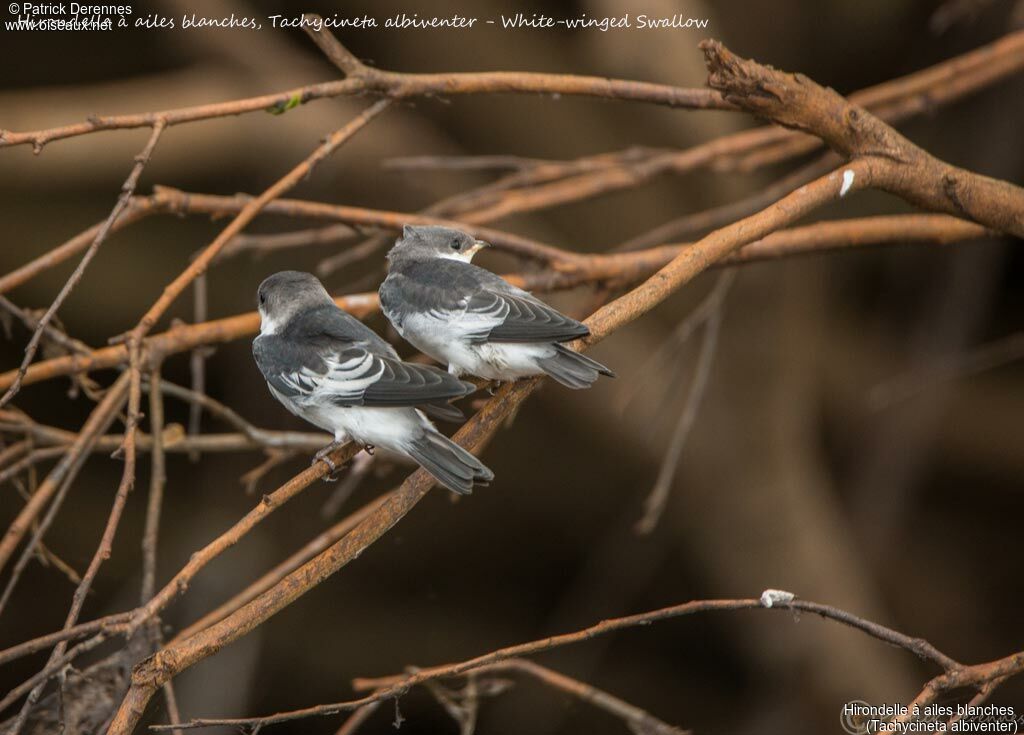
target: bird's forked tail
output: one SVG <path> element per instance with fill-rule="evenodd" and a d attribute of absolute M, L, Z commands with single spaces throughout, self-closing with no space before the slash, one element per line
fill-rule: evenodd
<path fill-rule="evenodd" d="M 566 387 L 573 389 L 580 389 L 589 388 L 598 378 L 600 374 L 615 378 L 614 373 L 608 368 L 592 359 L 561 344 L 554 344 L 555 352 L 553 356 L 544 359 L 538 360 L 538 364 L 545 373 Z"/>
<path fill-rule="evenodd" d="M 460 494 L 470 494 L 475 485 L 485 485 L 494 479 L 494 474 L 473 455 L 431 427 L 407 447 L 408 454 L 415 460 L 446 488 Z"/>

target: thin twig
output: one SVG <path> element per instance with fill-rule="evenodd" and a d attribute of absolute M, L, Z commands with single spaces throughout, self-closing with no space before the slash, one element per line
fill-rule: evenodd
<path fill-rule="evenodd" d="M 72 444 L 11 524 L 0 541 L 0 570 L 4 567 L 33 521 L 52 498 L 66 478 L 70 482 L 77 474 L 92 448 L 113 421 L 127 397 L 129 377 L 126 372 L 111 386 L 74 439 Z"/>
<path fill-rule="evenodd" d="M 54 521 L 75 478 L 75 474 L 70 474 L 64 478 L 44 516 L 35 526 L 32 536 L 22 550 L 9 578 L 0 599 L 0 615 L 3 612 L 29 562 L 35 557 L 37 550 L 42 546 L 42 540 Z M 33 458 L 31 454 L 29 459 Z"/>
<path fill-rule="evenodd" d="M 254 442 L 269 448 L 304 447 L 316 442 L 321 446 L 330 442 L 330 437 L 325 433 L 295 432 L 286 432 L 263 429 L 253 425 L 228 406 L 203 393 L 197 393 L 191 390 L 166 381 L 161 381 L 160 392 L 190 403 L 195 403 L 215 417 L 233 427 Z"/>
<path fill-rule="evenodd" d="M 149 380 L 149 418 L 153 444 L 150 456 L 150 483 L 142 545 L 143 574 L 140 595 L 140 603 L 144 604 L 151 599 L 155 591 L 156 570 L 160 520 L 166 476 L 165 455 L 163 445 L 164 409 L 161 389 L 161 375 L 159 366 L 153 366 L 150 371 Z"/>
<path fill-rule="evenodd" d="M 163 439 L 164 449 L 167 453 L 189 453 L 195 451 L 202 453 L 266 450 L 316 450 L 330 442 L 330 435 L 321 432 L 275 431 L 252 427 L 253 432 L 227 433 L 208 433 L 192 438 L 185 436 L 182 428 L 175 425 L 166 429 Z M 0 430 L 30 436 L 44 447 L 17 463 L 22 469 L 49 457 L 63 455 L 74 443 L 76 436 L 74 432 L 33 422 L 19 421 L 9 423 L 0 421 Z M 118 449 L 122 442 L 122 435 L 102 434 L 90 445 L 88 452 L 109 453 Z M 154 440 L 151 435 L 139 432 L 136 448 L 141 452 L 152 451 Z M 0 478 L 6 479 L 15 466 L 4 471 Z"/>
<path fill-rule="evenodd" d="M 704 325 L 704 338 L 697 359 L 696 367 L 690 390 L 669 442 L 655 483 L 644 503 L 644 512 L 634 528 L 638 534 L 649 534 L 654 530 L 665 509 L 685 443 L 693 426 L 710 378 L 722 320 L 724 299 L 732 283 L 735 271 L 727 271 L 720 276 L 710 296 L 713 306 Z"/>
<path fill-rule="evenodd" d="M 60 642 L 54 652 L 61 651 L 59 655 L 52 655 L 45 667 L 30 678 L 7 693 L 0 701 L 0 711 L 5 710 L 28 693 L 28 698 L 11 727 L 5 731 L 5 735 L 13 735 L 21 728 L 47 682 L 57 675 L 77 658 L 93 650 L 113 636 L 125 632 L 123 627 L 104 630 L 68 650 L 63 650 L 64 641 Z"/>
<path fill-rule="evenodd" d="M 303 86 L 278 93 L 224 102 L 145 113 L 108 116 L 94 116 L 84 122 L 46 129 L 21 132 L 0 130 L 0 147 L 31 144 L 38 153 L 48 142 L 108 130 L 119 130 L 150 126 L 159 119 L 169 126 L 260 111 L 283 112 L 297 105 L 324 98 L 376 93 L 393 100 L 428 96 L 506 93 L 584 96 L 654 104 L 677 108 L 733 110 L 715 91 L 701 88 L 691 89 L 651 83 L 593 77 L 522 72 L 444 73 L 421 74 L 388 72 L 365 67 L 364 73 L 341 80 Z"/>
<path fill-rule="evenodd" d="M 369 514 L 378 508 L 390 496 L 386 494 L 377 498 L 333 525 L 315 537 L 297 551 L 233 597 L 179 632 L 171 642 L 174 643 L 185 639 L 223 619 L 273 586 L 314 557 L 337 542 Z"/>
<path fill-rule="evenodd" d="M 128 407 L 123 446 L 124 469 L 109 516 L 98 546 L 72 598 L 72 603 L 65 622 L 64 629 L 72 628 L 77 622 L 86 598 L 103 562 L 110 557 L 114 538 L 129 494 L 134 485 L 136 456 L 136 429 L 140 414 L 141 378 L 138 368 L 138 344 L 133 342 L 129 345 L 132 367 L 126 375 L 128 379 Z M 31 691 L 18 716 L 8 735 L 17 735 L 46 684 L 46 679 L 42 679 Z M 62 658 L 66 650 L 66 642 L 62 641 L 55 646 L 50 658 L 49 667 Z"/>
<path fill-rule="evenodd" d="M 88 248 L 99 232 L 107 224 L 106 219 L 81 232 L 65 242 L 12 271 L 0 277 L 0 294 L 4 294 L 21 285 Z M 149 197 L 131 197 L 128 204 L 111 226 L 110 231 L 116 232 L 154 213 L 156 209 L 153 202 Z"/>
<path fill-rule="evenodd" d="M 421 155 L 397 157 L 385 160 L 382 165 L 386 169 L 405 172 L 432 171 L 436 170 L 447 171 L 479 171 L 504 170 L 519 171 L 547 163 L 546 159 L 530 158 L 512 155 Z"/>
<path fill-rule="evenodd" d="M 686 735 L 690 732 L 669 724 L 640 708 L 588 683 L 578 680 L 528 659 L 514 658 L 473 670 L 474 678 L 486 673 L 500 672 L 517 672 L 526 674 L 548 686 L 577 698 L 620 719 L 632 732 L 647 735 Z"/>
<path fill-rule="evenodd" d="M 198 396 L 204 395 L 206 391 L 205 366 L 209 348 L 202 347 L 191 350 L 189 363 L 191 386 L 192 393 Z M 193 284 L 193 322 L 204 322 L 208 320 L 208 277 L 205 272 L 198 276 Z M 201 430 L 202 406 L 198 400 L 193 400 L 189 407 L 188 427 L 187 434 L 192 437 L 199 435 Z M 199 457 L 198 453 L 192 453 L 189 458 L 193 462 L 197 461 Z"/>
<path fill-rule="evenodd" d="M 137 367 L 139 345 L 133 341 L 129 346 L 133 367 L 118 380 L 128 377 L 128 410 L 123 445 L 124 466 L 121 478 L 109 516 L 98 546 L 72 598 L 71 606 L 63 628 L 68 629 L 76 625 L 87 595 L 104 561 L 110 557 L 114 538 L 129 494 L 134 485 L 136 456 L 136 429 L 140 414 L 141 376 Z M 8 735 L 18 735 L 32 709 L 46 684 L 47 679 L 43 679 L 32 689 Z M 61 641 L 54 647 L 47 665 L 52 666 L 64 656 L 67 646 L 65 641 Z"/>
<path fill-rule="evenodd" d="M 773 232 L 717 263 L 714 267 L 825 252 L 833 250 L 913 243 L 944 244 L 979 238 L 991 233 L 983 226 L 945 215 L 914 214 L 881 216 L 822 222 Z M 634 252 L 578 256 L 571 262 L 563 261 L 556 271 L 503 275 L 507 280 L 527 290 L 548 291 L 613 280 L 627 285 L 642 280 L 694 245 L 693 244 L 667 245 Z M 180 324 L 146 339 L 147 348 L 165 356 L 192 349 L 196 346 L 223 343 L 257 333 L 260 319 L 255 311 L 195 325 Z M 25 385 L 56 377 L 119 366 L 127 360 L 127 353 L 123 344 L 96 349 L 87 355 L 52 358 L 32 365 L 25 377 Z M 200 207 L 199 211 L 234 211 L 242 205 L 234 198 L 178 193 L 178 199 L 184 207 Z M 338 297 L 336 303 L 354 316 L 362 317 L 378 309 L 376 292 Z M 303 204 L 302 216 L 329 211 L 345 217 L 350 208 L 278 199 L 266 208 L 272 212 L 276 205 Z M 14 371 L 0 374 L 0 390 L 14 380 Z M 196 203 L 203 198 L 217 201 L 216 208 Z M 395 215 L 396 226 L 403 215 Z"/>
<path fill-rule="evenodd" d="M 141 605 L 146 603 L 154 596 L 160 520 L 166 479 L 165 457 L 163 448 L 164 404 L 160 366 L 156 365 L 150 369 L 149 384 L 149 403 L 151 434 L 154 438 L 151 453 L 151 467 L 150 484 L 142 546 L 143 558 L 143 579 L 140 595 Z M 181 719 L 173 682 L 167 682 L 163 688 L 170 724 L 178 724 Z M 159 618 L 155 617 L 150 621 L 150 636 L 153 646 L 158 648 L 163 642 Z M 175 730 L 172 735 L 179 735 L 180 731 Z"/>
<path fill-rule="evenodd" d="M 618 246 L 615 250 L 622 252 L 636 250 L 692 237 L 725 225 L 729 222 L 747 216 L 768 205 L 773 201 L 835 168 L 840 162 L 839 156 L 831 152 L 826 152 L 812 162 L 798 169 L 752 195 L 743 199 L 699 212 L 685 215 L 632 238 Z"/>
<path fill-rule="evenodd" d="M 32 639 L 11 647 L 0 652 L 0 665 L 37 652 L 50 647 L 60 642 L 80 638 L 102 631 L 112 635 L 119 630 L 131 618 L 132 610 L 107 616 L 52 633 Z"/>
<path fill-rule="evenodd" d="M 539 241 L 497 229 L 479 226 L 466 221 L 427 214 L 379 210 L 345 205 L 337 205 L 282 198 L 267 202 L 262 211 L 269 214 L 343 222 L 348 225 L 377 228 L 399 233 L 405 225 L 441 225 L 465 230 L 470 234 L 512 254 L 546 263 L 570 263 L 580 258 L 578 254 L 548 245 Z M 164 186 L 155 186 L 152 197 L 158 209 L 164 212 L 220 215 L 240 212 L 253 200 L 249 195 L 219 196 L 184 191 Z"/>
<path fill-rule="evenodd" d="M 355 710 L 336 732 L 335 735 L 354 735 L 376 711 L 380 707 L 380 702 L 373 702 Z"/>
<path fill-rule="evenodd" d="M 1018 332 L 992 341 L 961 354 L 932 359 L 926 369 L 891 379 L 871 388 L 868 401 L 873 410 L 881 410 L 899 402 L 907 400 L 947 382 L 975 375 L 1024 359 L 1024 332 Z"/>
<path fill-rule="evenodd" d="M 342 224 L 335 224 L 319 227 L 272 234 L 239 234 L 222 250 L 218 263 L 229 257 L 250 252 L 258 257 L 274 251 L 317 245 L 335 244 L 358 234 L 352 227 Z"/>
<path fill-rule="evenodd" d="M 163 686 L 163 692 L 168 712 L 168 720 L 173 725 L 179 724 L 182 720 L 179 706 L 173 682 L 169 682 Z M 172 735 L 180 735 L 183 731 L 179 728 L 171 728 Z"/>
<path fill-rule="evenodd" d="M 255 727 L 354 710 L 372 703 L 400 696 L 413 687 L 427 682 L 461 675 L 513 659 L 583 642 L 618 631 L 698 613 L 765 609 L 809 612 L 855 628 L 874 638 L 926 657 L 949 672 L 962 666 L 935 649 L 925 641 L 908 636 L 830 605 L 796 599 L 778 600 L 774 598 L 769 606 L 763 597 L 754 599 L 699 600 L 632 615 L 608 619 L 578 631 L 548 637 L 504 648 L 461 662 L 421 669 L 409 674 L 356 680 L 352 683 L 356 690 L 373 690 L 372 694 L 358 699 L 317 706 L 256 718 L 194 719 L 182 724 L 182 728 L 189 729 L 216 726 Z M 153 726 L 152 730 L 164 730 L 167 726 Z"/>
<path fill-rule="evenodd" d="M 133 615 L 129 628 L 133 631 L 164 609 L 174 598 L 185 590 L 193 577 L 211 561 L 236 543 L 268 516 L 314 482 L 327 473 L 325 463 L 317 462 L 269 495 L 265 495 L 257 506 L 231 527 L 202 549 L 192 554 L 187 564 L 159 591 Z M 336 466 L 344 465 L 359 448 L 352 443 L 348 443 L 334 452 L 330 457 Z"/>
<path fill-rule="evenodd" d="M 302 28 L 332 63 L 347 77 L 357 77 L 372 74 L 374 70 L 364 64 L 346 48 L 328 31 L 323 30 L 323 26 L 318 23 L 322 18 L 315 14 L 304 14 Z M 319 24 L 320 30 L 316 29 Z"/>
<path fill-rule="evenodd" d="M 134 192 L 143 169 L 149 161 L 153 151 L 165 128 L 166 122 L 158 117 L 152 125 L 152 132 L 140 154 L 136 156 L 134 166 L 121 188 L 121 192 L 110 214 L 99 229 L 79 263 L 43 316 L 39 320 L 36 329 L 25 350 L 25 356 L 11 385 L 0 399 L 0 408 L 6 405 L 19 391 L 25 374 L 36 353 L 44 330 L 73 289 L 80 281 L 86 269 L 110 231 L 114 223 L 126 208 Z"/>
<path fill-rule="evenodd" d="M 284 194 L 312 172 L 317 165 L 331 155 L 376 117 L 390 106 L 391 100 L 385 99 L 374 103 L 342 127 L 329 135 L 313 152 L 257 197 L 247 202 L 231 222 L 173 282 L 169 284 L 131 332 L 131 338 L 141 341 L 180 294 L 198 277 L 204 273 L 210 264 L 227 243 L 255 218 L 265 205 Z"/>
<path fill-rule="evenodd" d="M 89 353 L 90 349 L 85 343 L 71 338 L 61 330 L 56 328 L 51 324 L 44 324 L 41 320 L 16 305 L 4 296 L 0 295 L 0 307 L 20 320 L 29 329 L 34 331 L 41 329 L 46 337 L 70 352 L 80 352 Z"/>
<path fill-rule="evenodd" d="M 49 447 L 33 451 L 26 457 L 11 464 L 0 473 L 0 483 L 11 481 L 19 495 L 26 501 L 31 497 L 32 493 L 27 492 L 18 481 L 18 475 L 23 471 L 31 469 L 37 464 L 45 459 L 63 455 L 66 450 L 66 445 L 59 447 Z"/>

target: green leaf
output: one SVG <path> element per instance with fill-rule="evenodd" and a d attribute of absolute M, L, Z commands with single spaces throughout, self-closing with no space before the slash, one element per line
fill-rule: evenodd
<path fill-rule="evenodd" d="M 275 115 L 279 115 L 302 104 L 301 93 L 296 93 L 286 101 L 277 103 L 264 109 L 269 113 Z"/>

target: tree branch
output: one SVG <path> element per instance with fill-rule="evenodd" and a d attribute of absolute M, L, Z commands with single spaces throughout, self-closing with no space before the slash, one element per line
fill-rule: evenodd
<path fill-rule="evenodd" d="M 121 193 L 108 217 L 99 227 L 83 257 L 50 306 L 39 320 L 36 328 L 25 350 L 25 356 L 17 372 L 16 378 L 0 399 L 0 408 L 4 407 L 19 391 L 23 377 L 34 357 L 46 328 L 73 289 L 80 281 L 85 271 L 113 226 L 127 206 L 133 195 L 143 169 L 149 161 L 153 151 L 165 127 L 165 122 L 159 118 L 153 123 L 151 135 L 140 154 L 136 156 L 135 163 L 128 177 L 122 186 Z"/>
<path fill-rule="evenodd" d="M 915 145 L 870 113 L 802 75 L 785 73 L 736 56 L 717 41 L 704 41 L 700 45 L 705 54 L 710 74 L 709 84 L 738 106 L 782 126 L 813 133 L 837 152 L 852 159 L 873 159 L 871 175 L 874 185 L 925 209 L 952 214 L 1019 237 L 1024 237 L 1024 189 L 1009 183 L 970 172 L 939 160 Z M 853 182 L 854 171 L 848 168 L 843 175 Z"/>
<path fill-rule="evenodd" d="M 198 276 L 203 273 L 224 246 L 247 225 L 251 222 L 266 204 L 282 195 L 311 173 L 316 165 L 328 157 L 378 115 L 390 106 L 390 100 L 382 100 L 373 104 L 344 126 L 328 136 L 318 148 L 283 177 L 257 197 L 246 203 L 232 221 L 174 281 L 166 287 L 160 297 L 143 316 L 131 333 L 131 339 L 142 340 L 159 318 L 189 284 Z"/>
<path fill-rule="evenodd" d="M 374 93 L 393 100 L 424 96 L 509 93 L 580 96 L 648 103 L 677 108 L 730 110 L 735 108 L 712 90 L 682 88 L 661 84 L 583 76 L 521 72 L 444 73 L 424 74 L 391 72 L 371 68 L 357 62 L 360 66 L 355 74 L 345 79 L 299 87 L 278 93 L 231 101 L 145 113 L 113 116 L 93 116 L 84 122 L 46 129 L 22 132 L 0 130 L 0 147 L 31 144 L 37 153 L 51 141 L 90 134 L 95 132 L 152 126 L 158 118 L 164 120 L 168 127 L 197 121 L 261 111 L 283 112 L 295 106 L 320 99 Z"/>
<path fill-rule="evenodd" d="M 945 244 L 982 237 L 992 233 L 982 226 L 944 215 L 889 215 L 883 216 L 821 222 L 811 225 L 781 230 L 749 244 L 721 264 L 745 263 L 839 249 L 919 242 Z M 505 274 L 505 279 L 527 290 L 544 291 L 564 289 L 607 280 L 630 284 L 649 275 L 694 244 L 666 245 L 641 251 L 580 256 L 553 272 L 545 271 L 527 274 Z M 195 325 L 179 324 L 146 340 L 147 348 L 154 354 L 168 355 L 191 350 L 198 346 L 224 343 L 254 334 L 258 329 L 259 319 L 255 311 Z M 54 358 L 31 365 L 23 381 L 26 385 L 62 376 L 114 367 L 127 361 L 127 350 L 122 344 L 98 349 L 87 355 Z M 360 318 L 379 308 L 375 292 L 337 297 L 335 301 L 342 308 Z M 6 388 L 14 378 L 14 371 L 0 374 L 0 389 Z M 319 212 L 332 206 L 303 202 Z M 193 202 L 196 195 L 182 195 L 185 200 Z M 291 207 L 290 199 L 271 204 L 285 204 Z"/>
<path fill-rule="evenodd" d="M 766 609 L 809 612 L 859 630 L 872 637 L 924 657 L 947 670 L 956 670 L 960 665 L 921 639 L 911 637 L 830 605 L 796 599 L 789 593 L 767 590 L 760 598 L 693 601 L 637 614 L 608 619 L 578 631 L 556 635 L 499 649 L 465 661 L 416 670 L 412 673 L 377 678 L 355 679 L 353 686 L 356 691 L 373 690 L 372 694 L 359 699 L 322 705 L 257 718 L 207 719 L 194 719 L 179 726 L 184 729 L 190 729 L 215 726 L 255 727 L 354 710 L 372 703 L 400 696 L 416 685 L 479 671 L 510 660 L 580 643 L 618 631 L 699 613 Z M 168 726 L 154 726 L 153 730 L 164 730 Z"/>

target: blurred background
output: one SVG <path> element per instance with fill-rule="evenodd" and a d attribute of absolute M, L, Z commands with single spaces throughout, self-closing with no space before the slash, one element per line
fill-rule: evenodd
<path fill-rule="evenodd" d="M 978 350 L 1019 333 L 1024 323 L 1024 256 L 1009 238 L 944 247 L 900 247 L 743 266 L 726 294 L 710 376 L 659 524 L 646 536 L 635 531 L 692 385 L 702 332 L 681 343 L 676 329 L 714 287 L 719 274 L 706 275 L 592 351 L 620 376 L 581 393 L 546 384 L 484 453 L 498 481 L 459 502 L 438 489 L 362 557 L 253 633 L 179 677 L 176 688 L 184 717 L 256 715 L 351 698 L 350 679 L 468 658 L 503 646 L 690 599 L 757 596 L 765 587 L 783 588 L 924 638 L 964 663 L 987 661 L 1024 648 L 1021 520 L 1024 509 L 1024 361 L 1008 359 L 972 372 L 961 367 Z M 698 87 L 706 76 L 697 42 L 714 36 L 740 55 L 798 72 L 845 93 L 937 63 L 1011 32 L 1020 13 L 1006 0 L 955 2 L 582 0 L 533 6 L 486 0 L 461 8 L 413 0 L 284 6 L 273 1 L 217 0 L 132 3 L 134 14 L 268 15 L 273 13 L 475 15 L 542 11 L 555 16 L 647 14 L 710 19 L 707 30 L 504 30 L 487 24 L 463 31 L 342 30 L 337 35 L 356 55 L 381 68 L 406 71 L 524 70 L 612 76 Z M 704 615 L 633 629 L 536 658 L 696 733 L 837 732 L 843 702 L 906 703 L 937 670 L 912 656 L 843 627 L 801 615 L 750 612 Z M 415 100 L 384 113 L 289 195 L 298 198 L 410 212 L 490 180 L 487 172 L 394 171 L 383 164 L 402 156 L 480 154 L 565 159 L 639 146 L 684 148 L 756 124 L 743 114 L 685 111 L 581 98 L 484 96 Z M 252 96 L 338 76 L 301 31 L 263 30 L 0 34 L 0 127 L 20 131 L 79 121 L 89 115 L 147 111 Z M 107 132 L 53 143 L 36 157 L 27 145 L 0 151 L 0 272 L 7 272 L 106 217 L 148 130 Z M 174 127 L 165 133 L 137 191 L 145 195 L 157 184 L 213 194 L 260 193 L 367 103 L 334 98 L 274 116 L 259 113 Z M 59 315 L 67 332 L 95 347 L 128 328 L 227 221 L 156 216 L 112 235 Z M 491 224 L 582 253 L 607 250 L 663 222 L 756 193 L 803 161 L 750 173 L 663 175 L 632 189 Z M 910 139 L 948 162 L 1019 184 L 1024 178 L 1024 79 L 1017 77 L 900 126 Z M 158 584 L 253 506 L 238 478 L 264 460 L 253 452 L 169 458 Z M 172 634 L 231 596 L 332 523 L 320 511 L 335 487 L 322 483 L 306 491 L 200 574 L 162 620 Z M 534 682 L 515 676 L 516 686 L 482 704 L 477 733 L 624 733 L 622 721 Z M 122 467 L 99 454 L 87 464 L 47 540 L 55 553 L 81 572 L 94 552 Z M 261 428 L 307 429 L 268 395 L 245 339 L 218 347 L 208 360 L 207 391 Z M 311 270 L 349 242 L 231 260 L 208 275 L 210 319 L 250 311 L 259 280 L 280 268 Z M 31 564 L 0 624 L 0 648 L 61 628 L 74 586 L 57 569 Z M 137 604 L 147 462 L 113 548 L 85 606 L 84 620 Z M 14 404 L 41 422 L 77 431 L 94 404 L 60 379 L 24 388 Z M 429 693 L 416 689 L 400 701 L 403 734 L 459 732 Z M 324 278 L 333 294 L 374 290 L 385 272 L 380 253 Z M 20 306 L 45 309 L 74 267 L 68 262 L 7 295 Z M 910 211 L 891 196 L 865 192 L 821 213 L 826 218 Z M 360 483 L 341 516 L 402 480 L 402 468 L 385 469 Z M 16 368 L 29 333 L 18 324 L 0 345 L 0 370 Z M 0 668 L 1 693 L 41 668 L 45 654 Z M 263 477 L 258 492 L 271 490 L 308 464 L 300 455 Z M 274 732 L 334 733 L 338 717 L 278 725 Z M 574 314 L 593 307 L 593 292 L 583 289 L 549 298 Z M 283 232 L 314 223 L 262 216 L 248 232 Z M 1024 709 L 1024 681 L 1005 683 L 991 701 Z M 0 488 L 0 524 L 7 525 L 22 503 L 11 486 Z M 395 708 L 386 702 L 363 731 L 390 732 Z M 188 355 L 166 362 L 166 379 L 188 385 Z M 477 263 L 503 273 L 519 266 L 501 253 L 486 253 Z M 167 421 L 187 424 L 187 406 L 169 399 Z M 188 296 L 169 315 L 193 320 Z M 204 430 L 230 430 L 204 416 Z"/>

